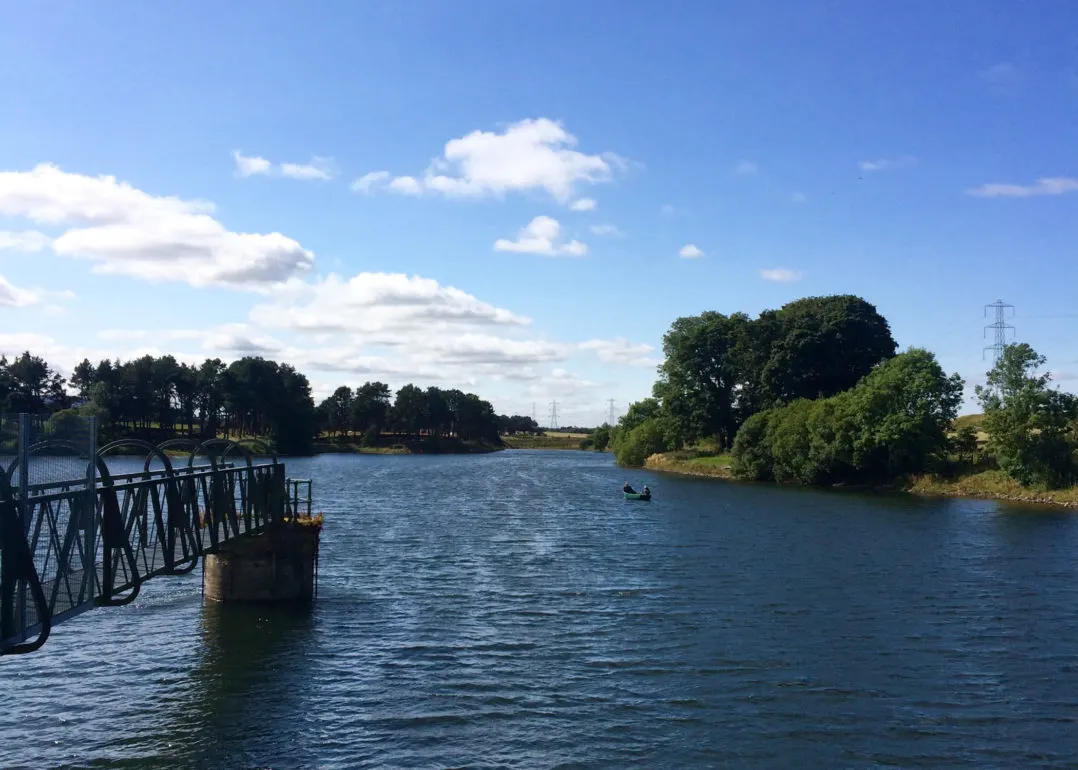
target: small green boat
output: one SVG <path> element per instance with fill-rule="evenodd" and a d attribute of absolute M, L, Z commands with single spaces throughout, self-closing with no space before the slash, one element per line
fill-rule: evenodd
<path fill-rule="evenodd" d="M 646 494 L 642 493 L 633 493 L 623 492 L 625 499 L 630 500 L 638 500 L 649 501 L 651 500 L 651 496 L 650 492 Z"/>

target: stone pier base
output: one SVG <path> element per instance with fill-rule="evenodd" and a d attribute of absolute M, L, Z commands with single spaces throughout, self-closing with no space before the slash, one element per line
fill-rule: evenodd
<path fill-rule="evenodd" d="M 222 602 L 266 602 L 289 601 L 308 602 L 313 599 L 315 590 L 320 527 L 296 525 L 282 525 L 257 536 L 240 537 L 221 546 L 218 552 L 205 555 L 203 562 L 203 594 L 206 599 Z"/>

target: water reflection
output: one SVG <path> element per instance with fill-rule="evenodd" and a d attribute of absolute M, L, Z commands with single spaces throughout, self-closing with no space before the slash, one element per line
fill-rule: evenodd
<path fill-rule="evenodd" d="M 184 696 L 164 733 L 171 738 L 161 751 L 167 758 L 161 767 L 224 768 L 281 767 L 275 760 L 292 731 L 306 718 L 307 688 L 312 678 L 310 667 L 314 630 L 314 611 L 309 605 L 227 605 L 208 602 L 203 604 L 199 626 L 201 645 L 184 691 Z"/>

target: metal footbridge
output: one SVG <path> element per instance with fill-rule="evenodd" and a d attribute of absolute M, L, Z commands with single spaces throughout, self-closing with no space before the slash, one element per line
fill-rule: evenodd
<path fill-rule="evenodd" d="M 194 569 L 201 557 L 231 540 L 264 532 L 271 524 L 310 516 L 310 481 L 286 479 L 285 465 L 255 442 L 171 440 L 157 445 L 130 439 L 95 447 L 96 427 L 91 420 L 78 441 L 49 430 L 45 419 L 20 414 L 16 454 L 0 458 L 0 655 L 27 653 L 41 648 L 54 626 L 94 607 L 129 604 L 138 596 L 142 583 L 157 576 L 186 574 Z"/>

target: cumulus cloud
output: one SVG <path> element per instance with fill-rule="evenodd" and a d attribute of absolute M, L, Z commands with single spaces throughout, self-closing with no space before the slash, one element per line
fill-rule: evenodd
<path fill-rule="evenodd" d="M 773 282 L 791 282 L 799 280 L 803 275 L 798 271 L 782 267 L 775 267 L 777 268 L 764 269 L 760 271 L 760 276 L 765 280 Z"/>
<path fill-rule="evenodd" d="M 423 186 L 418 180 L 410 176 L 401 176 L 393 179 L 388 183 L 388 187 L 391 191 L 407 195 L 420 195 L 423 191 Z"/>
<path fill-rule="evenodd" d="M 1018 198 L 1060 195 L 1078 191 L 1078 179 L 1062 177 L 1050 177 L 1039 179 L 1031 185 L 1023 185 L 1004 183 L 987 183 L 967 190 L 966 194 L 977 197 L 1009 197 Z"/>
<path fill-rule="evenodd" d="M 400 335 L 435 331 L 448 326 L 476 325 L 481 326 L 527 326 L 530 320 L 484 302 L 454 287 L 442 286 L 436 280 L 402 274 L 376 273 L 360 273 L 347 280 L 333 273 L 321 281 L 309 283 L 293 280 L 273 290 L 275 301 L 255 306 L 251 312 L 251 321 L 269 328 L 281 328 L 310 333 L 323 332 L 365 334 L 372 341 L 387 344 L 399 344 L 404 341 Z"/>
<path fill-rule="evenodd" d="M 204 361 L 204 356 L 174 351 L 164 351 L 152 346 L 142 346 L 130 348 L 94 347 L 67 344 L 47 335 L 23 332 L 0 333 L 0 356 L 12 357 L 28 350 L 34 354 L 43 357 L 51 366 L 65 374 L 69 374 L 81 360 L 86 359 L 96 362 L 106 358 L 129 360 L 145 355 L 160 356 L 167 353 L 172 355 L 179 361 L 192 364 Z"/>
<path fill-rule="evenodd" d="M 52 239 L 48 236 L 40 232 L 31 230 L 19 232 L 0 231 L 0 251 L 5 250 L 28 252 L 37 252 L 47 248 L 51 245 Z"/>
<path fill-rule="evenodd" d="M 472 364 L 535 364 L 564 360 L 567 355 L 566 346 L 540 340 L 519 340 L 491 335 L 473 333 L 449 337 L 426 344 L 425 348 L 431 352 L 436 360 L 447 363 Z"/>
<path fill-rule="evenodd" d="M 272 164 L 267 160 L 263 158 L 255 156 L 243 156 L 240 151 L 234 150 L 233 155 L 236 166 L 237 174 L 243 177 L 255 175 L 268 175 L 272 169 Z"/>
<path fill-rule="evenodd" d="M 655 350 L 652 346 L 642 343 L 632 343 L 622 337 L 607 340 L 593 339 L 578 344 L 580 349 L 594 352 L 601 362 L 634 366 L 654 366 L 661 362 L 650 354 Z"/>
<path fill-rule="evenodd" d="M 594 199 L 586 198 L 581 198 L 576 200 L 570 205 L 570 209 L 574 211 L 591 211 L 595 209 L 597 205 L 596 201 Z"/>
<path fill-rule="evenodd" d="M 620 230 L 615 225 L 609 224 L 596 224 L 598 225 L 593 225 L 589 228 L 592 233 L 602 236 L 612 236 L 621 235 Z"/>
<path fill-rule="evenodd" d="M 18 287 L 10 283 L 7 279 L 0 275 L 0 307 L 24 307 L 38 303 L 41 299 L 37 294 L 29 290 Z"/>
<path fill-rule="evenodd" d="M 683 246 L 679 251 L 679 256 L 684 259 L 694 259 L 702 257 L 706 254 L 694 244 L 689 243 Z"/>
<path fill-rule="evenodd" d="M 430 279 L 400 274 L 362 273 L 347 279 L 334 275 L 313 284 L 295 280 L 274 290 L 271 301 L 255 307 L 249 315 L 252 328 L 221 329 L 241 339 L 269 348 L 267 341 L 285 340 L 273 356 L 293 361 L 303 369 L 348 373 L 355 376 L 390 378 L 397 382 L 449 383 L 458 386 L 474 377 L 531 379 L 539 367 L 566 360 L 575 346 L 539 338 L 528 332 L 531 320 L 477 299 L 472 295 Z M 257 334 L 259 328 L 294 336 L 297 341 Z M 221 341 L 207 337 L 215 348 L 226 347 Z M 227 347 L 238 347 L 233 341 Z"/>
<path fill-rule="evenodd" d="M 518 235 L 517 240 L 498 239 L 494 245 L 494 250 L 501 251 L 537 254 L 547 256 L 584 256 L 587 252 L 587 245 L 574 239 L 566 243 L 562 242 L 561 227 L 557 220 L 546 216 L 536 216 Z"/>
<path fill-rule="evenodd" d="M 604 182 L 613 179 L 614 171 L 629 167 L 628 161 L 613 153 L 586 154 L 574 149 L 578 140 L 558 122 L 545 118 L 524 120 L 511 124 L 502 133 L 478 130 L 446 142 L 441 157 L 435 158 L 421 176 L 398 176 L 389 180 L 379 172 L 363 175 L 369 183 L 365 190 L 380 186 L 396 192 L 415 195 L 429 193 L 455 197 L 503 196 L 508 193 L 544 190 L 560 203 L 572 202 L 577 185 Z"/>
<path fill-rule="evenodd" d="M 209 202 L 151 195 L 111 176 L 94 177 L 65 172 L 52 164 L 40 164 L 29 172 L 0 172 L 0 214 L 28 219 L 36 223 L 70 227 L 52 240 L 51 248 L 59 255 L 94 261 L 96 272 L 127 275 L 153 281 L 181 281 L 197 287 L 215 285 L 251 288 L 272 284 L 311 267 L 315 256 L 294 240 L 276 232 L 267 234 L 232 232 L 211 216 L 215 207 Z"/>

